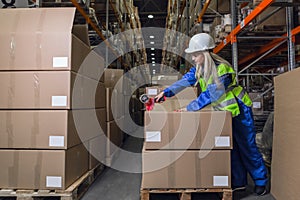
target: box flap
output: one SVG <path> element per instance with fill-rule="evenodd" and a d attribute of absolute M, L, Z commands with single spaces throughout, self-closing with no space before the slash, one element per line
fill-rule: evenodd
<path fill-rule="evenodd" d="M 0 24 L 2 28 L 1 34 L 10 33 L 16 33 L 25 32 L 23 33 L 31 32 L 35 32 L 37 33 L 41 31 L 46 32 L 67 32 L 71 33 L 74 18 L 75 14 L 75 8 L 39 8 L 35 9 L 31 8 L 20 8 L 18 9 L 1 9 L 0 14 Z"/>

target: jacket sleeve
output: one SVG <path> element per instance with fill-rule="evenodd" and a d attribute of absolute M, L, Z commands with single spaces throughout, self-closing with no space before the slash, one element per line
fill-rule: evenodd
<path fill-rule="evenodd" d="M 164 95 L 167 97 L 171 97 L 178 93 L 187 87 L 191 86 L 195 84 L 197 80 L 196 81 L 195 74 L 196 68 L 194 67 L 192 67 L 189 72 L 188 72 L 179 80 L 174 83 L 170 86 L 164 90 Z"/>
<path fill-rule="evenodd" d="M 197 99 L 193 100 L 187 107 L 187 110 L 190 111 L 195 111 L 200 110 L 211 103 L 218 100 L 225 92 L 229 85 L 231 84 L 232 80 L 232 75 L 230 74 L 226 74 L 220 77 L 219 76 L 220 83 L 221 81 L 221 86 L 217 87 L 217 85 L 215 84 L 210 84 L 207 86 L 207 90 L 201 93 L 200 94 Z"/>

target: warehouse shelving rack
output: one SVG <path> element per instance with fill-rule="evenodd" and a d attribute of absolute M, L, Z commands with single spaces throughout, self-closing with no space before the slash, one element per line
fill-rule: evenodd
<path fill-rule="evenodd" d="M 281 66 L 288 65 L 284 71 L 291 70 L 298 65 L 295 61 L 299 61 L 299 55 L 295 53 L 295 45 L 300 43 L 297 37 L 300 30 L 299 23 L 295 24 L 293 19 L 293 6 L 300 6 L 299 2 L 288 0 L 284 1 L 264 0 L 258 5 L 254 9 L 249 15 L 238 24 L 236 23 L 237 19 L 237 12 L 236 8 L 238 3 L 251 1 L 242 1 L 230 0 L 232 21 L 232 30 L 222 42 L 221 41 L 213 51 L 232 62 L 233 66 L 237 73 L 237 78 L 244 86 L 248 88 L 249 76 L 262 76 L 267 80 L 272 81 L 271 77 L 279 74 L 274 72 L 269 73 L 271 68 L 277 68 Z M 182 32 L 188 29 L 193 31 L 187 32 L 187 34 L 191 35 L 196 26 L 201 27 L 202 19 L 205 16 L 206 10 L 211 2 L 210 0 L 206 0 L 201 7 L 197 21 L 193 24 L 191 20 L 190 26 L 183 29 L 182 20 L 189 21 L 189 17 L 184 17 L 184 13 L 186 13 L 190 4 L 190 0 L 185 0 L 182 5 L 181 9 L 181 13 L 178 17 L 176 27 L 168 26 L 167 28 Z M 281 9 L 286 9 L 286 30 L 274 31 L 275 32 L 265 31 L 258 31 L 254 29 L 255 25 L 258 25 L 268 18 L 272 18 L 272 15 L 279 11 Z M 270 62 L 269 66 L 259 71 L 253 68 L 252 66 L 260 61 L 265 61 L 265 62 Z M 275 7 L 275 10 L 259 21 L 255 22 L 256 18 L 266 10 L 270 6 Z M 169 56 L 167 52 L 164 52 L 164 60 L 166 64 L 177 66 L 182 54 L 177 57 L 175 62 L 170 61 L 167 56 Z M 278 63 L 271 62 L 270 58 L 274 58 L 273 61 L 278 61 Z M 184 50 L 185 46 L 184 46 L 177 47 Z M 250 69 L 256 73 L 249 73 Z M 172 45 L 170 41 L 167 45 Z M 189 24 L 187 21 L 185 25 Z M 186 40 L 185 45 L 188 44 Z"/>

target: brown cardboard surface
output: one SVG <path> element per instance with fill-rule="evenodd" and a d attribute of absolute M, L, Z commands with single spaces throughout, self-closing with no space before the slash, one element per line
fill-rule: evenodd
<path fill-rule="evenodd" d="M 42 8 L 36 9 L 20 8 L 18 9 L 3 9 L 0 13 L 0 22 L 1 28 L 0 39 L 1 43 L 0 50 L 0 70 L 73 70 L 77 71 L 85 56 L 89 53 L 90 49 L 86 40 L 87 35 L 83 35 L 83 30 L 79 31 L 76 27 L 73 35 L 72 32 L 73 23 L 75 12 L 75 8 Z M 80 37 L 85 42 L 80 42 Z"/>
<path fill-rule="evenodd" d="M 106 88 L 106 103 L 107 117 L 107 121 L 113 121 L 115 118 L 118 119 L 123 116 L 124 116 L 124 97 L 122 93 L 121 93 L 116 89 L 110 88 Z"/>
<path fill-rule="evenodd" d="M 118 124 L 114 121 L 109 121 L 111 122 L 107 122 L 107 146 L 106 144 L 107 150 L 106 149 L 107 155 L 107 157 L 109 157 L 113 155 L 118 149 L 122 144 L 123 140 L 123 133 L 120 129 Z"/>
<path fill-rule="evenodd" d="M 112 109 L 115 108 L 116 108 L 116 107 L 115 103 L 111 102 L 111 97 L 113 90 L 112 88 L 106 88 L 106 117 L 107 121 L 112 121 L 114 120 L 113 113 Z"/>
<path fill-rule="evenodd" d="M 174 96 L 170 98 L 166 98 L 166 101 L 165 101 L 161 103 L 156 103 L 153 109 L 153 111 L 172 111 L 177 110 L 177 109 L 186 107 L 191 101 L 197 98 L 197 93 L 198 95 L 197 88 L 195 87 L 189 87 L 187 88 L 186 88 Z M 158 94 L 164 90 L 167 86 L 155 86 L 153 87 L 147 87 L 146 90 L 146 94 L 151 98 L 153 98 Z"/>
<path fill-rule="evenodd" d="M 226 1 L 218 0 L 211 2 L 209 5 L 209 9 L 207 9 L 208 14 L 209 13 L 213 13 L 214 12 L 210 9 L 212 9 L 220 13 L 230 13 L 230 1 Z"/>
<path fill-rule="evenodd" d="M 72 29 L 72 33 L 78 37 L 82 42 L 88 46 L 90 46 L 90 44 L 88 32 L 88 25 L 86 24 L 74 24 Z"/>
<path fill-rule="evenodd" d="M 174 83 L 175 82 L 180 79 L 181 76 L 182 75 L 177 72 L 169 74 L 160 74 L 152 76 L 151 81 L 152 79 L 152 84 L 163 85 L 170 85 Z"/>
<path fill-rule="evenodd" d="M 278 30 L 278 26 L 286 26 L 286 10 L 284 9 L 282 9 L 278 11 L 270 17 L 261 23 L 256 27 L 257 29 L 268 30 L 268 28 L 273 28 L 270 30 Z M 270 13 L 274 11 L 278 7 L 274 7 L 270 6 L 271 7 L 266 8 L 257 18 L 258 21 L 263 19 L 270 15 Z M 274 27 L 271 26 L 276 26 Z"/>
<path fill-rule="evenodd" d="M 105 65 L 104 60 L 96 51 L 92 50 L 85 58 L 81 64 L 80 68 L 78 72 L 79 73 L 96 80 L 102 82 L 104 82 L 104 73 Z"/>
<path fill-rule="evenodd" d="M 261 97 L 259 93 L 249 93 L 249 97 L 251 98 L 252 102 L 252 111 L 255 113 L 262 113 L 263 111 L 263 97 Z"/>
<path fill-rule="evenodd" d="M 65 189 L 74 182 L 88 170 L 88 153 L 84 146 L 81 144 L 67 150 L 0 150 L 0 160 L 4 161 L 0 167 L 0 188 L 25 189 Z"/>
<path fill-rule="evenodd" d="M 213 150 L 211 151 L 143 151 L 143 169 L 142 188 L 162 189 L 177 188 L 230 188 L 231 186 L 230 150 Z"/>
<path fill-rule="evenodd" d="M 300 129 L 299 123 L 300 121 L 300 84 L 299 80 L 300 72 L 300 67 L 291 71 L 275 77 L 274 81 L 275 85 L 274 100 L 274 123 L 273 144 L 272 155 L 271 178 L 271 193 L 275 198 L 279 200 L 283 199 L 288 200 L 297 199 L 300 195 L 300 191 L 298 187 L 300 183 L 300 163 L 298 158 L 300 153 L 299 143 L 300 137 L 299 133 Z"/>
<path fill-rule="evenodd" d="M 104 79 L 105 87 L 108 88 L 114 88 L 121 92 L 123 91 L 123 77 L 124 71 L 121 69 L 110 69 L 106 68 L 104 72 Z M 116 85 L 117 84 L 119 85 Z"/>
<path fill-rule="evenodd" d="M 0 148 L 44 149 L 66 149 L 79 144 L 84 141 L 91 139 L 98 135 L 104 135 L 106 131 L 105 109 L 98 109 L 94 110 L 0 110 Z M 103 131 L 101 132 L 96 126 L 100 124 Z M 97 114 L 96 119 L 93 119 L 95 113 Z"/>
<path fill-rule="evenodd" d="M 145 112 L 145 149 L 217 149 L 232 149 L 232 120 L 230 112 L 222 111 L 212 111 L 190 112 L 167 112 L 151 111 L 149 112 Z"/>
<path fill-rule="evenodd" d="M 89 169 L 91 169 L 95 168 L 98 164 L 102 163 L 105 164 L 106 160 L 105 161 L 106 155 L 106 146 L 107 138 L 105 135 L 101 135 L 101 136 L 96 137 L 88 141 L 89 160 Z"/>
<path fill-rule="evenodd" d="M 20 71 L 16 72 L 0 72 L 0 109 L 59 109 L 82 108 L 105 108 L 105 91 L 103 83 L 100 83 L 94 80 L 70 71 Z M 98 88 L 93 91 L 96 86 Z M 73 94 L 76 94 L 73 99 Z"/>

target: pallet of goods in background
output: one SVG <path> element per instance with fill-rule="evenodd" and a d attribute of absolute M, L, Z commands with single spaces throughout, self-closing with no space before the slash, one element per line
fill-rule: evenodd
<path fill-rule="evenodd" d="M 123 78 L 124 70 L 120 69 L 105 69 L 104 74 L 104 80 L 106 91 L 106 109 L 107 107 L 106 118 L 107 130 L 106 135 L 107 139 L 106 146 L 106 165 L 109 166 L 113 165 L 114 160 L 118 158 L 118 154 L 120 153 L 120 148 L 124 141 L 124 133 L 122 129 L 124 125 L 125 118 L 124 107 L 125 109 L 125 104 L 123 90 Z"/>
<path fill-rule="evenodd" d="M 82 188 L 87 188 L 104 167 L 98 161 L 105 158 L 105 149 L 96 151 L 99 155 L 91 155 L 89 149 L 103 146 L 103 137 L 106 130 L 106 115 L 100 113 L 106 113 L 105 104 L 105 84 L 97 79 L 96 73 L 79 69 L 90 52 L 90 48 L 87 35 L 76 35 L 76 33 L 87 32 L 86 26 L 73 26 L 75 8 L 42 8 L 38 9 L 0 9 L 0 23 L 3 30 L 0 34 L 1 45 L 0 64 L 0 145 L 0 159 L 5 160 L 0 167 L 0 196 L 23 198 L 28 199 L 39 196 L 45 197 L 60 196 L 69 199 L 78 199 L 82 194 Z M 97 131 L 90 122 L 96 119 L 90 119 L 94 112 L 105 119 L 97 118 L 103 128 L 102 132 Z M 78 122 L 86 122 L 84 134 L 78 130 Z M 99 61 L 98 65 L 103 65 L 101 56 L 95 56 L 94 61 Z"/>
<path fill-rule="evenodd" d="M 232 137 L 231 116 L 230 112 L 214 111 L 208 108 L 200 112 L 173 112 L 179 108 L 180 102 L 174 103 L 174 101 L 181 101 L 177 99 L 163 102 L 160 110 L 156 109 L 145 112 L 145 140 L 142 154 L 143 168 L 141 191 L 141 200 L 149 200 L 153 194 L 179 195 L 181 199 L 191 199 L 192 193 L 222 193 L 223 199 L 227 200 L 232 199 L 231 181 L 230 152 L 232 148 Z M 155 88 L 146 88 L 146 91 L 154 91 Z"/>

